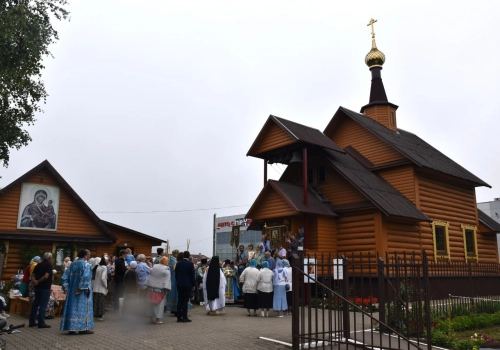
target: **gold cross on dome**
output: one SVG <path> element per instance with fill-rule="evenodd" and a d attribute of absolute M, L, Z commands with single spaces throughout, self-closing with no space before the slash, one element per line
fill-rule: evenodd
<path fill-rule="evenodd" d="M 366 25 L 369 26 L 371 25 L 372 31 L 371 30 L 372 38 L 375 38 L 374 25 L 377 21 L 376 19 L 371 18 L 368 24 Z"/>

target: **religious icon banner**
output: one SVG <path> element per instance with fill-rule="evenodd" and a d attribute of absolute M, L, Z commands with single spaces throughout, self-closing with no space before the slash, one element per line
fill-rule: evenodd
<path fill-rule="evenodd" d="M 53 231 L 57 229 L 57 220 L 59 204 L 60 190 L 58 187 L 42 185 L 42 184 L 23 183 L 22 185 L 18 216 L 18 221 L 17 228 L 20 229 L 43 230 L 48 230 Z"/>

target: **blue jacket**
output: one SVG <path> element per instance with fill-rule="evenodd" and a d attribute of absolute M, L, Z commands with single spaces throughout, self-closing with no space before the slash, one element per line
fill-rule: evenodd
<path fill-rule="evenodd" d="M 184 259 L 176 263 L 175 272 L 177 286 L 186 287 L 195 287 L 195 279 L 194 264 L 186 259 Z"/>

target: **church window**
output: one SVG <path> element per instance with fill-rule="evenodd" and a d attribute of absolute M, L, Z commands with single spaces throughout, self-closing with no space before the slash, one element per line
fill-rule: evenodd
<path fill-rule="evenodd" d="M 461 224 L 463 234 L 464 244 L 464 248 L 465 260 L 473 259 L 477 261 L 478 257 L 477 242 L 477 234 L 476 236 L 477 226 L 471 225 Z"/>
<path fill-rule="evenodd" d="M 448 231 L 449 223 L 447 222 L 435 220 L 431 224 L 433 233 L 434 249 L 434 254 L 435 260 L 441 258 L 450 259 L 449 236 Z"/>

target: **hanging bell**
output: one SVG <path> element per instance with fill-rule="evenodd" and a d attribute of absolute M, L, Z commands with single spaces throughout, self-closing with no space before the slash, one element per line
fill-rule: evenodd
<path fill-rule="evenodd" d="M 294 152 L 292 157 L 289 163 L 291 164 L 294 163 L 301 163 L 303 162 L 302 157 L 300 152 Z"/>

